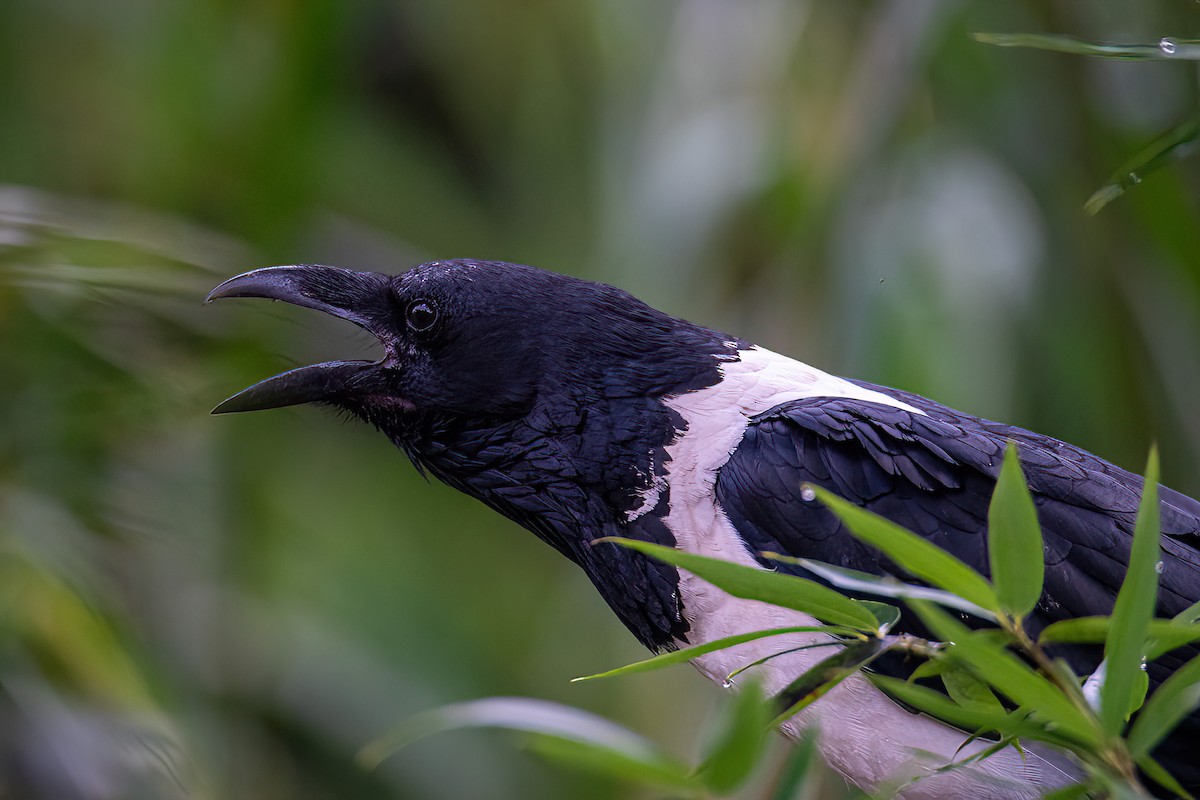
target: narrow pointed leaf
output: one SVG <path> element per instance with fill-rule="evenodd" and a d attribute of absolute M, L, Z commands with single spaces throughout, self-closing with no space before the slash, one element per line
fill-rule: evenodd
<path fill-rule="evenodd" d="M 1172 620 L 1174 622 L 1187 624 L 1200 622 L 1200 601 L 1198 601 L 1191 606 L 1173 617 Z"/>
<path fill-rule="evenodd" d="M 1106 675 L 1100 690 L 1101 705 L 1100 716 L 1106 731 L 1113 734 L 1119 733 L 1124 726 L 1135 685 L 1135 673 L 1139 671 L 1145 652 L 1145 644 L 1156 602 L 1158 583 L 1156 564 L 1160 556 L 1160 511 L 1157 491 L 1159 470 L 1157 450 L 1152 448 L 1136 523 L 1129 566 L 1114 606 L 1105 647 Z"/>
<path fill-rule="evenodd" d="M 990 731 L 1006 734 L 1041 732 L 1041 726 L 1010 713 L 989 711 L 961 706 L 941 692 L 916 684 L 876 673 L 869 675 L 871 681 L 884 692 L 921 711 L 965 730 Z"/>
<path fill-rule="evenodd" d="M 758 682 L 749 681 L 734 695 L 726 716 L 695 775 L 713 793 L 724 794 L 735 789 L 745 781 L 760 761 L 765 751 L 771 729 L 771 708 Z"/>
<path fill-rule="evenodd" d="M 1164 681 L 1150 697 L 1132 726 L 1128 738 L 1129 747 L 1135 757 L 1148 753 L 1160 742 L 1193 710 L 1200 705 L 1200 656 L 1191 660 Z"/>
<path fill-rule="evenodd" d="M 1157 137 L 1117 169 L 1106 184 L 1091 195 L 1085 203 L 1085 209 L 1088 214 L 1095 215 L 1108 204 L 1142 181 L 1148 175 L 1158 170 L 1171 162 L 1194 152 L 1197 139 L 1200 138 L 1200 117 L 1195 117 L 1169 130 Z"/>
<path fill-rule="evenodd" d="M 1107 617 L 1093 616 L 1058 621 L 1045 628 L 1039 637 L 1039 643 L 1102 643 L 1107 640 L 1112 621 Z M 1153 660 L 1178 647 L 1200 640 L 1200 624 L 1178 622 L 1179 616 L 1171 620 L 1152 619 L 1149 624 L 1147 642 L 1145 646 L 1147 660 Z"/>
<path fill-rule="evenodd" d="M 574 678 L 571 682 L 576 682 L 621 676 L 650 671 L 689 661 L 700 656 L 758 639 L 790 633 L 825 633 L 837 636 L 853 636 L 857 633 L 849 628 L 834 626 L 797 626 L 756 631 L 730 636 L 678 650 L 665 652 L 650 658 L 596 674 Z"/>
<path fill-rule="evenodd" d="M 973 38 L 981 43 L 1004 47 L 1032 48 L 1076 55 L 1082 55 L 1125 60 L 1200 60 L 1200 41 L 1166 37 L 1155 43 L 1125 43 L 1091 42 L 1067 36 L 1020 33 L 974 33 Z"/>
<path fill-rule="evenodd" d="M 925 586 L 905 583 L 889 576 L 881 576 L 809 559 L 788 556 L 769 551 L 760 553 L 763 558 L 800 566 L 839 589 L 849 592 L 865 593 L 892 598 L 904 598 L 911 597 L 930 600 L 944 606 L 963 611 L 980 618 L 996 622 L 995 614 L 950 592 Z M 872 601 L 859 601 L 870 606 Z"/>
<path fill-rule="evenodd" d="M 1019 463 L 1016 444 L 1010 440 L 1007 446 L 1003 464 L 988 510 L 988 542 L 992 581 L 1001 608 L 1019 620 L 1031 612 L 1041 596 L 1044 573 L 1043 539 L 1033 500 Z"/>
<path fill-rule="evenodd" d="M 987 713 L 1004 714 L 1003 706 L 993 693 L 986 683 L 964 668 L 960 667 L 946 671 L 941 674 L 942 681 L 952 699 L 962 707 Z"/>
<path fill-rule="evenodd" d="M 949 658 L 962 658 L 987 682 L 1020 706 L 1028 708 L 1042 721 L 1056 725 L 1059 731 L 1081 742 L 1094 743 L 1099 740 L 1098 733 L 1089 718 L 1062 693 L 1059 688 L 1025 664 L 1012 653 L 986 636 L 971 631 L 942 610 L 924 601 L 910 600 L 909 604 L 921 619 L 941 640 L 955 643 L 947 652 Z"/>
<path fill-rule="evenodd" d="M 392 733 L 374 742 L 359 753 L 358 761 L 371 769 L 397 750 L 422 738 L 452 730 L 478 728 L 501 728 L 561 740 L 565 743 L 560 749 L 616 775 L 644 780 L 688 790 L 698 788 L 698 783 L 690 777 L 686 766 L 660 750 L 654 743 L 608 720 L 580 710 L 546 701 L 515 697 L 497 697 L 442 707 L 410 718 Z"/>
<path fill-rule="evenodd" d="M 1190 793 L 1156 760 L 1148 754 L 1143 754 L 1135 758 L 1136 763 L 1144 773 L 1161 786 L 1168 790 L 1174 796 L 1183 800 L 1194 800 L 1194 796 Z"/>
<path fill-rule="evenodd" d="M 835 591 L 810 580 L 697 555 L 638 540 L 613 537 L 598 539 L 596 543 L 608 542 L 635 550 L 646 555 L 685 569 L 735 597 L 756 600 L 796 610 L 826 622 L 873 633 L 879 625 L 869 608 Z"/>
<path fill-rule="evenodd" d="M 791 682 L 775 699 L 776 704 L 784 709 L 774 720 L 773 725 L 780 725 L 822 697 L 844 680 L 857 672 L 886 650 L 882 641 L 876 638 L 846 645 L 841 651 L 822 660 Z"/>
<path fill-rule="evenodd" d="M 810 486 L 819 498 L 847 527 L 854 536 L 881 551 L 903 569 L 919 579 L 958 595 L 974 604 L 990 611 L 998 611 L 998 601 L 992 587 L 984 577 L 956 557 L 919 536 L 888 520 L 855 505 L 820 487 Z"/>

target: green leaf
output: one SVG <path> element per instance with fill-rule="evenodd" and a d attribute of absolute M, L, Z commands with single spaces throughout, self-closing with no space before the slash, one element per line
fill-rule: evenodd
<path fill-rule="evenodd" d="M 1193 605 L 1171 618 L 1173 622 L 1190 624 L 1200 622 L 1200 600 L 1193 604 Z"/>
<path fill-rule="evenodd" d="M 890 521 L 855 505 L 820 487 L 809 485 L 822 502 L 843 522 L 855 537 L 880 550 L 903 569 L 919 579 L 958 595 L 974 604 L 990 611 L 998 611 L 998 602 L 992 587 L 983 576 L 949 553 L 917 535 Z"/>
<path fill-rule="evenodd" d="M 1106 641 L 1111 627 L 1110 617 L 1092 616 L 1059 621 L 1048 626 L 1039 637 L 1039 643 L 1100 643 Z M 1178 622 L 1179 616 L 1171 620 L 1152 619 L 1148 626 L 1148 637 L 1145 647 L 1147 660 L 1154 660 L 1165 653 L 1183 645 L 1200 640 L 1200 624 Z"/>
<path fill-rule="evenodd" d="M 798 626 L 762 630 L 730 636 L 678 650 L 665 652 L 650 658 L 596 674 L 573 678 L 571 682 L 577 682 L 628 675 L 650 671 L 686 662 L 703 655 L 762 638 L 792 633 L 820 632 L 838 636 L 850 636 L 859 635 L 853 629 L 837 626 Z"/>
<path fill-rule="evenodd" d="M 848 677 L 861 669 L 887 650 L 880 639 L 869 639 L 864 641 L 847 644 L 841 651 L 822 660 L 795 679 L 775 697 L 776 704 L 785 708 L 774 721 L 772 725 L 780 725 L 819 699 Z"/>
<path fill-rule="evenodd" d="M 955 643 L 947 651 L 947 657 L 964 659 L 977 674 L 1020 706 L 1028 708 L 1042 721 L 1054 724 L 1060 732 L 1082 742 L 1094 744 L 1100 739 L 1090 719 L 1055 685 L 1029 667 L 1009 651 L 986 636 L 971 631 L 940 609 L 924 601 L 910 600 L 910 605 L 930 630 L 943 641 Z"/>
<path fill-rule="evenodd" d="M 543 742 L 544 747 L 616 776 L 646 781 L 683 790 L 695 790 L 700 786 L 689 774 L 687 766 L 659 750 L 655 744 L 612 722 L 586 712 L 546 701 L 513 697 L 497 697 L 447 706 L 412 717 L 390 734 L 369 745 L 358 754 L 359 762 L 372 769 L 397 750 L 422 738 L 452 730 L 478 728 L 500 728 L 534 734 L 559 740 L 552 744 Z"/>
<path fill-rule="evenodd" d="M 1053 791 L 1042 796 L 1042 800 L 1077 800 L 1091 796 L 1096 789 L 1089 783 L 1075 783 Z"/>
<path fill-rule="evenodd" d="M 1161 786 L 1165 788 L 1178 798 L 1185 800 L 1194 800 L 1193 796 L 1156 760 L 1148 754 L 1143 754 L 1135 758 L 1135 761 L 1145 774 Z"/>
<path fill-rule="evenodd" d="M 697 555 L 642 541 L 615 537 L 606 537 L 594 541 L 598 543 L 607 542 L 638 551 L 646 555 L 685 569 L 735 597 L 756 600 L 802 612 L 829 623 L 848 626 L 857 630 L 874 633 L 879 625 L 871 611 L 860 603 L 813 581 L 793 576 Z"/>
<path fill-rule="evenodd" d="M 1135 757 L 1149 752 L 1168 735 L 1170 731 L 1200 704 L 1200 656 L 1192 659 L 1166 679 L 1150 697 L 1135 721 L 1128 736 L 1128 744 L 1131 752 Z"/>
<path fill-rule="evenodd" d="M 1031 48 L 1070 54 L 1129 60 L 1200 60 L 1200 41 L 1165 37 L 1156 43 L 1143 43 L 1121 44 L 1101 42 L 1091 42 L 1067 36 L 1018 33 L 1014 34 L 981 32 L 972 35 L 976 41 L 997 46 Z"/>
<path fill-rule="evenodd" d="M 958 666 L 957 668 L 946 670 L 941 675 L 942 681 L 952 699 L 962 707 L 988 713 L 1003 714 L 1005 709 L 985 682 L 981 680 L 968 670 Z"/>
<path fill-rule="evenodd" d="M 710 790 L 720 795 L 735 789 L 747 779 L 764 754 L 771 729 L 771 709 L 758 682 L 749 680 L 733 698 L 726 716 L 695 775 Z"/>
<path fill-rule="evenodd" d="M 839 589 L 849 592 L 867 593 L 892 598 L 904 598 L 911 597 L 930 600 L 941 605 L 964 611 L 974 616 L 994 622 L 997 618 L 995 614 L 950 592 L 925 586 L 904 583 L 890 576 L 881 576 L 809 559 L 789 556 L 769 551 L 759 553 L 763 558 L 800 566 Z M 859 601 L 866 605 L 872 605 L 872 601 Z"/>
<path fill-rule="evenodd" d="M 1109 203 L 1142 181 L 1145 176 L 1180 158 L 1193 152 L 1196 141 L 1200 136 L 1200 116 L 1180 124 L 1157 137 L 1114 172 L 1107 184 L 1093 193 L 1085 203 L 1085 211 L 1093 216 Z"/>
<path fill-rule="evenodd" d="M 1105 644 L 1106 673 L 1100 689 L 1100 717 L 1106 731 L 1113 734 L 1119 733 L 1124 726 L 1127 712 L 1131 705 L 1135 678 L 1145 655 L 1145 644 L 1156 602 L 1158 582 L 1156 567 L 1160 554 L 1160 510 L 1158 498 L 1159 467 L 1157 449 L 1151 449 L 1141 501 L 1136 522 L 1128 569 L 1115 603 Z"/>
<path fill-rule="evenodd" d="M 930 715 L 966 730 L 993 731 L 1004 734 L 1040 732 L 1042 727 L 1015 714 L 964 707 L 942 693 L 924 686 L 872 672 L 868 677 L 881 690 L 900 701 Z"/>
<path fill-rule="evenodd" d="M 992 581 L 1001 608 L 1019 620 L 1032 611 L 1041 596 L 1044 572 L 1043 539 L 1034 504 L 1019 462 L 1016 443 L 1008 441 L 1003 465 L 989 506 L 988 517 L 988 542 Z"/>

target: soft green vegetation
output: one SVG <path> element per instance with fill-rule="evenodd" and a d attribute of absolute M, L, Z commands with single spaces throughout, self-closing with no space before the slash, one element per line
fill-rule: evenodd
<path fill-rule="evenodd" d="M 725 739 L 694 740 L 718 692 L 685 667 L 614 681 L 568 679 L 646 657 L 576 570 L 527 534 L 443 487 L 422 482 L 380 436 L 308 408 L 213 420 L 206 412 L 233 390 L 290 365 L 372 353 L 354 330 L 298 309 L 199 306 L 215 283 L 249 267 L 310 260 L 395 271 L 428 257 L 473 256 L 514 259 L 619 284 L 654 304 L 833 371 L 919 392 L 968 411 L 1052 434 L 1136 469 L 1150 440 L 1161 441 L 1165 483 L 1200 495 L 1200 159 L 1186 157 L 1198 100 L 1195 61 L 1123 61 L 984 45 L 974 31 L 1067 33 L 1088 40 L 1147 43 L 1196 35 L 1193 2 L 756 2 L 271 0 L 3 0 L 0 40 L 0 793 L 23 798 L 422 798 L 661 798 L 663 790 L 549 767 L 495 737 L 461 733 L 425 739 L 367 771 L 353 756 L 401 718 L 491 695 L 536 697 L 616 720 L 680 763 L 699 764 Z M 737 793 L 750 799 L 840 796 L 810 748 L 787 749 L 768 736 L 766 757 Z M 996 712 L 966 670 L 946 672 L 960 715 Z M 1146 702 L 1177 713 L 1195 690 L 1186 674 Z M 1082 206 L 1109 175 L 1128 192 L 1090 218 Z M 1052 635 L 1105 641 L 1108 623 L 1085 619 Z M 881 601 L 950 597 L 927 587 L 886 586 Z M 1184 634 L 1151 620 L 1152 652 Z M 720 766 L 704 786 L 732 786 L 738 773 Z M 1015 612 L 1028 586 L 998 596 Z"/>

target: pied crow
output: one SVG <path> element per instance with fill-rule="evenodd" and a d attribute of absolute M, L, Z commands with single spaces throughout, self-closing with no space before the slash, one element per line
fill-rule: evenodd
<path fill-rule="evenodd" d="M 1056 439 L 960 413 L 919 396 L 832 375 L 732 336 L 666 315 L 616 288 L 516 264 L 453 259 L 426 263 L 397 276 L 312 265 L 263 268 L 226 280 L 207 298 L 261 297 L 320 310 L 358 324 L 379 339 L 385 352 L 380 361 L 337 361 L 301 367 L 256 384 L 218 405 L 214 414 L 314 402 L 335 406 L 376 426 L 424 470 L 518 522 L 581 567 L 626 626 L 649 648 L 662 651 L 757 629 L 812 624 L 799 613 L 730 596 L 694 576 L 614 545 L 593 545 L 603 536 L 631 537 L 760 568 L 797 569 L 762 560 L 762 551 L 774 551 L 877 574 L 889 571 L 889 561 L 848 534 L 834 516 L 801 487 L 810 481 L 922 535 L 986 575 L 986 511 L 1008 439 L 1017 443 L 1045 536 L 1045 589 L 1029 623 L 1034 633 L 1055 620 L 1110 612 L 1126 569 L 1141 478 Z M 819 722 L 821 751 L 831 766 L 865 790 L 924 773 L 988 746 L 959 730 L 903 708 L 857 675 L 783 726 L 791 734 Z M 1066 755 L 1005 749 L 965 769 L 934 775 L 911 785 L 904 797 L 1033 798 L 1079 774 Z M 1200 598 L 1200 502 L 1163 487 L 1160 616 L 1173 616 Z M 698 670 L 717 681 L 753 659 L 823 639 L 810 632 L 751 642 L 695 659 Z M 1200 785 L 1200 720 L 1195 713 L 1156 751 L 1156 756 L 1187 784 Z M 828 651 L 803 648 L 759 666 L 767 691 L 777 692 Z M 1188 646 L 1148 665 L 1152 687 L 1198 650 Z M 1099 654 L 1083 648 L 1064 653 L 1078 673 L 1092 672 Z"/>

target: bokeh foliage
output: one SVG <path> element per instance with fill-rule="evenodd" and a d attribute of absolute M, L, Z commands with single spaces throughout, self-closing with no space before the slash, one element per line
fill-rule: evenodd
<path fill-rule="evenodd" d="M 601 712 L 690 756 L 691 731 L 715 701 L 712 687 L 676 675 L 570 685 L 567 678 L 641 656 L 577 572 L 523 532 L 442 487 L 425 485 L 380 437 L 309 408 L 214 421 L 205 412 L 228 392 L 293 363 L 368 353 L 372 344 L 341 326 L 294 309 L 198 306 L 205 289 L 246 266 L 313 261 L 393 271 L 430 257 L 474 256 L 522 261 L 620 284 L 659 306 L 833 370 L 920 392 L 956 406 L 1068 439 L 1136 471 L 1152 438 L 1161 442 L 1165 483 L 1200 493 L 1200 164 L 1176 159 L 1091 217 L 1083 202 L 1144 145 L 1197 113 L 1195 64 L 1115 62 L 977 43 L 972 32 L 1042 32 L 1126 43 L 1195 38 L 1200 6 L 1171 2 L 810 2 L 459 0 L 337 3 L 332 0 L 5 0 L 0 29 L 0 763 L 16 797 L 626 797 L 626 788 L 557 771 L 486 737 L 463 734 L 422 742 L 370 774 L 353 764 L 355 750 L 411 712 L 486 695 L 531 695 Z"/>

